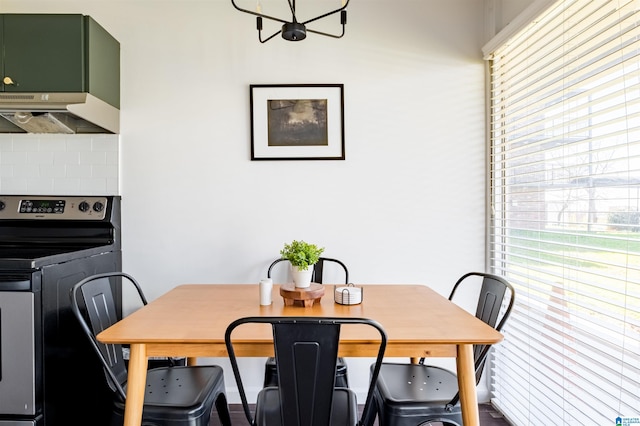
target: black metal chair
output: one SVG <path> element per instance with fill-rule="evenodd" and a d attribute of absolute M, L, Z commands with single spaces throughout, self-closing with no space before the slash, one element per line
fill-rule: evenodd
<path fill-rule="evenodd" d="M 425 424 L 429 422 L 441 422 L 445 425 L 462 426 L 462 416 L 459 401 L 457 374 L 441 367 L 424 365 L 424 358 L 420 358 L 419 364 L 383 363 L 377 381 L 375 391 L 375 399 L 380 426 L 413 426 Z M 515 292 L 511 284 L 500 276 L 477 272 L 472 272 L 464 275 L 456 282 L 449 297 L 453 302 L 459 287 L 479 292 L 475 316 L 500 331 L 509 317 L 515 300 Z M 474 345 L 474 359 L 477 385 L 480 379 L 491 345 Z"/>
<path fill-rule="evenodd" d="M 208 426 L 215 405 L 222 425 L 231 425 L 225 390 L 223 371 L 221 367 L 216 365 L 196 366 L 166 366 L 148 369 L 142 423 L 146 426 Z M 122 346 L 113 344 L 106 345 L 98 341 L 96 337 L 100 332 L 117 322 L 116 306 L 113 294 L 113 286 L 128 282 L 136 289 L 142 303 L 146 305 L 146 299 L 141 288 L 134 278 L 127 274 L 118 272 L 91 275 L 77 283 L 70 291 L 71 308 L 102 364 L 108 384 L 113 392 L 112 426 L 123 424 L 126 395 L 127 367 L 124 359 Z"/>
<path fill-rule="evenodd" d="M 324 276 L 324 271 L 325 263 L 334 263 L 340 266 L 344 272 L 345 281 L 344 282 L 345 284 L 349 283 L 349 274 L 347 266 L 341 261 L 337 259 L 332 258 L 320 257 L 317 263 L 313 265 L 313 269 L 312 282 L 323 284 Z M 268 269 L 267 276 L 268 278 L 272 278 L 272 273 L 275 267 L 281 262 L 290 262 L 285 259 L 279 258 L 272 262 Z"/>
<path fill-rule="evenodd" d="M 349 274 L 347 266 L 340 260 L 332 258 L 320 257 L 318 261 L 313 268 L 312 282 L 323 284 L 324 276 L 325 264 L 334 264 L 338 265 L 338 269 L 343 269 L 345 284 L 349 284 Z M 277 372 L 275 358 L 270 356 L 265 363 L 264 386 L 277 386 Z M 338 365 L 336 371 L 336 387 L 349 387 L 347 364 L 345 359 L 341 357 L 338 360 Z M 281 262 L 290 263 L 285 259 L 279 258 L 272 262 L 268 269 L 267 277 L 271 278 L 275 267 Z"/>
<path fill-rule="evenodd" d="M 253 426 L 368 426 L 374 423 L 375 412 L 372 408 L 374 387 L 383 359 L 387 341 L 386 334 L 382 326 L 373 320 L 362 318 L 282 317 L 249 317 L 236 320 L 229 325 L 225 334 L 225 342 L 247 420 Z M 266 324 L 270 324 L 272 328 L 274 347 L 279 373 L 279 381 L 277 386 L 263 388 L 258 394 L 255 409 L 255 418 L 251 413 L 244 389 L 235 354 L 232 334 L 236 328 L 249 324 Z M 371 370 L 371 379 L 363 413 L 359 419 L 356 393 L 349 388 L 335 387 L 335 374 L 326 374 L 336 368 L 341 327 L 350 326 L 355 324 L 363 324 L 374 328 L 379 333 L 380 339 L 376 361 Z"/>

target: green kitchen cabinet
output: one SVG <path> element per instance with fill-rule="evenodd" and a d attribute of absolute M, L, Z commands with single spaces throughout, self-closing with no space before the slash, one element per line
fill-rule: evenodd
<path fill-rule="evenodd" d="M 0 58 L 0 91 L 7 93 L 90 93 L 118 109 L 120 105 L 120 46 L 118 41 L 113 37 L 91 17 L 79 14 L 0 14 L 0 44 L 2 51 Z"/>

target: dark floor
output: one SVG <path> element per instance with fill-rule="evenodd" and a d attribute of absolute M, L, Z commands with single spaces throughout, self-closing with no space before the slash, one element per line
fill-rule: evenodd
<path fill-rule="evenodd" d="M 496 412 L 493 408 L 490 404 L 479 404 L 480 426 L 511 426 L 498 412 Z M 230 407 L 232 424 L 235 426 L 245 426 L 249 425 L 240 404 L 231 404 Z M 212 417 L 211 426 L 219 426 L 220 424 L 216 413 L 214 412 Z M 432 423 L 431 426 L 437 426 L 442 425 L 439 423 Z"/>

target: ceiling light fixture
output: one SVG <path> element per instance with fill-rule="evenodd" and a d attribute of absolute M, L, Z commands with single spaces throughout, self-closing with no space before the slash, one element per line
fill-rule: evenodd
<path fill-rule="evenodd" d="M 231 0 L 232 5 L 238 10 L 256 16 L 256 24 L 258 32 L 258 38 L 261 43 L 265 43 L 279 34 L 286 40 L 293 41 L 300 41 L 306 38 L 307 32 L 335 38 L 340 38 L 344 35 L 347 18 L 346 8 L 350 0 L 343 0 L 341 7 L 323 14 L 314 18 L 299 23 L 296 14 L 296 0 L 285 0 L 288 4 L 292 16 L 290 20 L 280 18 L 263 14 L 258 0 L 256 11 L 249 10 L 238 6 L 235 0 Z M 311 23 L 334 14 L 340 12 L 340 19 L 342 27 L 342 32 L 338 35 L 328 33 L 307 28 L 307 24 Z M 283 23 L 281 30 L 262 40 L 263 18 Z"/>

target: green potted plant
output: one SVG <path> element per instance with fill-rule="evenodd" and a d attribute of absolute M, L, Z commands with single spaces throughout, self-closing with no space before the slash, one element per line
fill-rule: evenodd
<path fill-rule="evenodd" d="M 283 259 L 289 260 L 292 267 L 292 275 L 295 286 L 302 288 L 310 286 L 311 278 L 313 271 L 313 265 L 318 262 L 319 257 L 325 249 L 316 245 L 307 243 L 304 241 L 293 240 L 289 245 L 285 243 L 284 247 L 280 252 Z"/>

